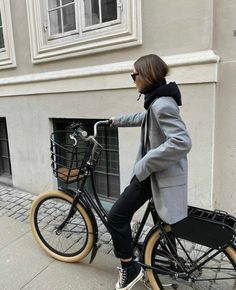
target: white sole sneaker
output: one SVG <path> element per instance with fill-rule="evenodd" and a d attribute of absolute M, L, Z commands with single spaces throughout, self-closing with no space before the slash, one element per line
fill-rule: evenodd
<path fill-rule="evenodd" d="M 141 268 L 140 272 L 136 278 L 129 284 L 127 286 L 123 288 L 119 288 L 119 284 L 118 286 L 117 284 L 115 290 L 130 290 L 137 282 L 143 278 L 144 274 L 144 270 Z"/>

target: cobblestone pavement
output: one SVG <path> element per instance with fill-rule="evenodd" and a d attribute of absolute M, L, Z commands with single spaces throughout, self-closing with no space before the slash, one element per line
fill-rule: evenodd
<path fill-rule="evenodd" d="M 29 223 L 29 211 L 32 203 L 36 196 L 11 187 L 5 186 L 0 185 L 0 217 L 4 215 L 15 219 L 22 222 Z M 107 254 L 113 254 L 113 248 L 110 234 L 107 231 L 104 225 L 99 221 L 98 222 L 99 232 L 99 236 L 100 250 Z"/>
<path fill-rule="evenodd" d="M 21 222 L 29 223 L 29 211 L 32 203 L 36 196 L 8 186 L 0 185 L 0 217 L 4 215 L 15 219 Z M 110 233 L 109 235 L 106 228 L 97 217 L 99 236 L 98 246 L 99 244 L 99 250 L 106 254 L 114 255 L 113 252 L 113 246 Z M 144 239 L 147 231 L 151 228 L 145 227 L 141 238 Z"/>
<path fill-rule="evenodd" d="M 7 216 L 17 220 L 24 223 L 29 223 L 29 211 L 32 203 L 35 198 L 35 196 L 29 193 L 24 192 L 20 190 L 4 185 L 0 185 L 0 216 Z M 110 234 L 109 234 L 104 226 L 101 221 L 97 220 L 98 224 L 99 235 L 99 239 L 98 243 L 100 247 L 99 251 L 101 251 L 106 254 L 113 255 L 113 247 Z M 222 288 L 206 287 L 201 288 L 201 290 L 221 290 L 226 289 L 224 290 L 236 290 L 236 283 L 231 280 L 230 284 L 225 289 L 222 285 Z M 145 227 L 144 231 L 141 238 L 143 240 L 147 233 L 150 228 L 149 227 Z M 199 289 L 195 288 L 188 287 L 183 289 L 182 288 L 179 290 L 190 289 Z M 223 259 L 218 263 L 224 264 Z"/>

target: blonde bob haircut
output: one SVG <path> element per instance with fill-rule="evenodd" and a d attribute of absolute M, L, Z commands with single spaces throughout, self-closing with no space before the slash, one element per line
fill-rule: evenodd
<path fill-rule="evenodd" d="M 148 86 L 150 86 L 160 81 L 163 81 L 168 73 L 169 69 L 166 63 L 158 56 L 154 54 L 150 54 L 141 57 L 134 63 L 134 67 L 136 72 L 141 76 L 147 85 Z"/>

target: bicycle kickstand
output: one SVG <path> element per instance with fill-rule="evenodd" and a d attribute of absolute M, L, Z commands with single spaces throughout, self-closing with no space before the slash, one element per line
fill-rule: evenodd
<path fill-rule="evenodd" d="M 149 282 L 147 278 L 145 278 L 145 275 L 142 279 L 142 281 L 144 285 L 147 289 L 152 290 L 152 288 L 148 285 L 148 281 Z M 163 286 L 164 288 L 171 287 L 175 290 L 178 289 L 178 285 L 176 284 L 163 284 Z"/>
<path fill-rule="evenodd" d="M 142 279 L 142 281 L 144 285 L 147 289 L 151 290 L 153 289 L 149 287 L 148 283 L 148 279 L 146 279 L 145 274 Z"/>

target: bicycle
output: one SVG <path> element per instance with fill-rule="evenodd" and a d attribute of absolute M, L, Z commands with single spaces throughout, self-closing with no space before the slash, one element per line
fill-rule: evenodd
<path fill-rule="evenodd" d="M 173 225 L 169 225 L 163 222 L 158 215 L 151 198 L 140 223 L 136 224 L 136 228 L 133 239 L 133 247 L 136 258 L 146 272 L 145 286 L 150 289 L 161 290 L 168 288 L 185 290 L 190 289 L 212 289 L 223 290 L 236 289 L 236 219 L 225 212 L 217 210 L 213 211 L 189 206 L 187 218 Z M 94 126 L 94 134 L 90 136 L 81 127 L 79 123 L 74 123 L 70 126 L 70 130 L 63 133 L 63 143 L 59 137 L 60 131 L 51 134 L 51 153 L 53 174 L 66 185 L 77 182 L 77 190 L 73 190 L 63 186 L 56 190 L 47 192 L 38 196 L 33 203 L 30 212 L 30 222 L 33 233 L 40 246 L 51 256 L 63 262 L 77 262 L 83 259 L 91 252 L 90 264 L 95 257 L 98 249 L 98 228 L 95 216 L 96 214 L 108 230 L 107 212 L 102 205 L 97 193 L 94 178 L 94 169 L 103 148 L 96 140 L 98 125 L 109 125 L 109 121 L 98 121 Z M 154 225 L 146 236 L 143 243 L 140 238 L 149 215 L 151 215 Z M 89 177 L 92 188 L 92 195 L 85 186 Z M 72 141 L 66 143 L 67 138 Z"/>

